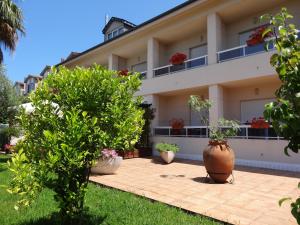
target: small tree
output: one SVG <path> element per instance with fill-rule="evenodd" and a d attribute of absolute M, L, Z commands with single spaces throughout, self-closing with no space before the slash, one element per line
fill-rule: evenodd
<path fill-rule="evenodd" d="M 108 71 L 96 65 L 88 69 L 76 67 L 73 71 L 62 67 L 57 70 L 53 70 L 30 97 L 35 110 L 28 115 L 23 111 L 20 117 L 20 121 L 25 133 L 25 139 L 17 146 L 18 152 L 12 159 L 10 166 L 13 176 L 10 192 L 20 194 L 21 198 L 17 205 L 29 205 L 45 186 L 55 191 L 55 199 L 59 204 L 61 216 L 70 223 L 70 218 L 78 217 L 83 211 L 84 197 L 89 178 L 90 168 L 100 155 L 103 148 L 125 149 L 136 143 L 142 130 L 143 122 L 143 111 L 138 107 L 140 103 L 140 98 L 133 98 L 133 94 L 137 91 L 141 83 L 138 74 L 127 76 L 117 76 L 114 71 Z"/>
<path fill-rule="evenodd" d="M 289 13 L 288 15 L 287 9 L 283 8 L 281 12 L 275 15 L 266 15 L 261 18 L 266 19 L 271 23 L 269 29 L 266 29 L 263 35 L 272 32 L 275 36 L 275 45 L 277 52 L 272 55 L 270 62 L 275 69 L 281 82 L 281 86 L 276 92 L 276 101 L 266 105 L 264 116 L 271 121 L 274 128 L 278 134 L 288 140 L 288 144 L 284 150 L 285 154 L 289 156 L 288 149 L 298 154 L 300 147 L 300 49 L 299 30 L 297 30 L 293 24 L 288 24 L 287 20 L 293 17 Z M 291 204 L 293 216 L 296 218 L 298 223 L 300 224 L 300 197 L 296 201 Z M 284 201 L 280 201 L 281 204 Z"/>
<path fill-rule="evenodd" d="M 6 71 L 4 65 L 0 63 L 0 123 L 9 123 L 9 120 L 13 118 L 14 116 L 14 112 L 15 112 L 12 107 L 17 105 L 21 102 L 19 97 L 13 87 L 12 83 L 8 78 L 6 75 Z"/>

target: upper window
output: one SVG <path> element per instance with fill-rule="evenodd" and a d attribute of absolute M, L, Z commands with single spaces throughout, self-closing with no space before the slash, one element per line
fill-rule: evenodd
<path fill-rule="evenodd" d="M 124 27 L 120 27 L 120 28 L 115 29 L 111 31 L 111 32 L 107 34 L 107 38 L 108 40 L 113 38 L 125 32 L 125 28 Z"/>

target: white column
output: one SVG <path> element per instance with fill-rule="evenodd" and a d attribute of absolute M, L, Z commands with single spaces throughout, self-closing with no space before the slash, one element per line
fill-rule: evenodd
<path fill-rule="evenodd" d="M 222 42 L 224 42 L 225 34 L 224 36 L 225 30 L 225 28 L 221 20 L 221 19 L 217 13 L 213 13 L 208 15 L 207 20 L 207 30 L 208 50 L 208 64 L 213 64 L 217 63 L 217 52 L 221 50 L 222 50 Z"/>
<path fill-rule="evenodd" d="M 147 78 L 151 78 L 154 77 L 153 70 L 154 68 L 159 67 L 159 42 L 155 38 L 151 38 L 148 40 L 147 47 Z"/>
<path fill-rule="evenodd" d="M 110 54 L 109 56 L 108 63 L 108 69 L 111 70 L 118 70 L 119 68 L 118 69 L 119 62 L 119 58 L 118 56 L 114 54 Z"/>
<path fill-rule="evenodd" d="M 209 124 L 212 125 L 216 125 L 218 120 L 219 119 L 223 117 L 223 87 L 219 85 L 213 85 L 209 86 L 209 100 L 212 101 L 212 106 L 209 111 Z"/>

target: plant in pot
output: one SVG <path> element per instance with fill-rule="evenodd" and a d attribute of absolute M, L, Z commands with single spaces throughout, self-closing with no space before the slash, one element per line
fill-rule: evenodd
<path fill-rule="evenodd" d="M 155 147 L 160 154 L 161 158 L 168 164 L 172 162 L 174 159 L 176 151 L 177 153 L 180 150 L 178 145 L 174 144 L 164 143 L 157 143 Z"/>
<path fill-rule="evenodd" d="M 185 120 L 181 119 L 174 118 L 170 120 L 169 123 L 172 128 L 172 134 L 175 135 L 180 135 L 181 131 L 180 133 L 181 129 L 185 128 L 184 127 L 184 121 Z"/>
<path fill-rule="evenodd" d="M 174 56 L 173 54 L 169 60 L 169 62 L 173 65 L 179 65 L 184 63 L 184 62 L 187 58 L 186 54 L 178 52 L 174 54 Z"/>
<path fill-rule="evenodd" d="M 270 38 L 273 36 L 273 32 L 272 31 L 266 32 L 267 28 L 266 26 L 264 26 L 257 28 L 249 37 L 249 38 L 246 42 L 248 47 L 249 46 L 254 46 L 265 42 L 265 39 Z M 263 37 L 264 32 L 265 34 Z"/>
<path fill-rule="evenodd" d="M 203 159 L 206 170 L 211 179 L 217 183 L 225 183 L 230 175 L 231 175 L 234 168 L 235 156 L 233 151 L 228 144 L 227 139 L 230 137 L 235 136 L 239 130 L 239 125 L 237 121 L 222 119 L 218 120 L 214 126 L 209 126 L 209 144 L 203 152 Z M 206 109 L 210 108 L 212 104 L 209 100 L 202 100 L 197 96 L 191 96 L 189 102 L 191 106 L 194 110 L 199 112 Z M 200 118 L 203 120 L 207 120 L 206 124 L 208 124 L 208 118 Z"/>
<path fill-rule="evenodd" d="M 96 163 L 94 167 L 91 168 L 91 172 L 93 173 L 100 174 L 114 174 L 120 166 L 123 159 L 120 155 L 119 157 L 117 153 L 114 149 L 103 149 L 101 152 L 101 154 Z"/>

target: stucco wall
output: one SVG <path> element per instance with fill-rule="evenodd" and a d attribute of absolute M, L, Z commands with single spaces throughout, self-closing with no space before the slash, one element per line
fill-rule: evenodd
<path fill-rule="evenodd" d="M 281 9 L 281 7 L 276 7 L 267 11 L 263 11 L 252 15 L 245 18 L 242 18 L 233 23 L 227 24 L 226 27 L 226 38 L 225 44 L 222 49 L 225 49 L 235 47 L 240 45 L 239 40 L 239 33 L 249 30 L 250 30 L 259 26 L 266 23 L 267 22 L 261 22 L 259 19 L 260 16 L 267 13 L 274 14 L 278 13 Z M 298 26 L 295 27 L 300 27 L 300 5 L 298 0 L 293 0 L 295 1 L 284 2 L 282 6 L 282 7 L 286 7 L 288 10 L 294 17 L 290 22 L 294 23 Z"/>
<path fill-rule="evenodd" d="M 127 58 L 126 65 L 126 66 L 130 71 L 132 66 L 140 63 L 147 62 L 147 52 L 145 48 L 145 51 L 139 53 L 134 56 L 130 57 L 131 58 Z M 147 68 L 144 69 L 147 70 Z"/>
<path fill-rule="evenodd" d="M 180 119 L 180 118 L 184 120 L 186 126 L 191 124 L 191 110 L 189 104 L 188 106 L 188 102 L 190 95 L 197 95 L 205 97 L 203 98 L 208 98 L 208 91 L 202 91 L 195 91 L 190 93 L 184 94 L 180 94 L 173 96 L 159 96 L 160 105 L 159 110 L 159 125 L 162 126 L 169 126 L 169 121 L 174 118 Z"/>
<path fill-rule="evenodd" d="M 241 118 L 241 101 L 252 100 L 254 100 L 271 99 L 275 97 L 274 92 L 275 94 L 276 89 L 278 89 L 280 84 L 273 82 L 275 83 L 262 84 L 243 87 L 228 88 L 224 88 L 224 117 L 228 119 L 240 120 Z"/>
<path fill-rule="evenodd" d="M 161 61 L 163 62 L 159 63 L 163 66 L 164 65 L 168 65 L 170 57 L 177 52 L 181 52 L 186 54 L 189 59 L 189 49 L 197 46 L 202 45 L 207 43 L 207 34 L 203 32 L 204 33 L 198 33 L 191 36 L 187 36 L 186 38 L 171 44 L 165 45 L 166 46 L 162 45 L 163 52 L 162 50 L 161 53 Z"/>
<path fill-rule="evenodd" d="M 285 156 L 283 152 L 284 147 L 286 146 L 287 142 L 282 140 L 252 140 L 230 139 L 229 144 L 235 152 L 236 160 L 236 165 L 244 165 L 251 166 L 285 170 L 300 171 L 300 155 L 291 153 L 291 157 Z M 203 151 L 206 147 L 208 143 L 208 138 L 196 138 L 174 137 L 161 137 L 157 136 L 153 138 L 153 142 L 156 143 L 161 142 L 174 143 L 179 145 L 181 149 L 177 154 L 177 158 L 184 158 L 196 160 L 202 160 Z M 157 154 L 157 153 L 154 149 L 154 153 Z"/>

